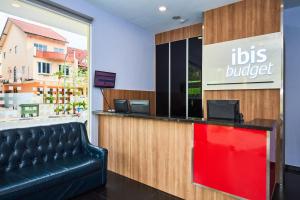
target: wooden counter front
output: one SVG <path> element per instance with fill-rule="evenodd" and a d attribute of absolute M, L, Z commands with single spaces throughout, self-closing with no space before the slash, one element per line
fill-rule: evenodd
<path fill-rule="evenodd" d="M 108 160 L 108 170 L 109 170 L 137 181 L 184 199 L 199 200 L 199 199 L 216 200 L 227 200 L 235 198 L 227 194 L 210 189 L 197 186 L 192 183 L 192 158 L 193 136 L 193 124 L 187 122 L 165 121 L 161 120 L 126 117 L 107 115 L 99 115 L 99 145 L 108 149 L 109 153 Z"/>

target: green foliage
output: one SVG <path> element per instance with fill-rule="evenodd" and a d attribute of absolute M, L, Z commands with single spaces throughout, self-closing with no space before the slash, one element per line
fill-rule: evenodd
<path fill-rule="evenodd" d="M 51 105 L 52 104 L 55 98 L 53 95 L 51 95 L 47 97 L 46 100 L 50 101 Z"/>
<path fill-rule="evenodd" d="M 57 108 L 54 109 L 54 113 L 55 112 L 58 114 L 60 114 L 58 113 L 64 110 L 63 107 L 64 106 L 59 105 L 55 107 Z"/>
<path fill-rule="evenodd" d="M 62 79 L 64 77 L 64 73 L 62 71 L 58 71 L 54 73 L 53 76 L 57 76 L 58 79 Z"/>
<path fill-rule="evenodd" d="M 72 104 L 70 103 L 68 103 L 65 109 L 68 113 L 69 112 L 72 110 Z"/>
<path fill-rule="evenodd" d="M 78 102 L 78 107 L 82 109 L 87 110 L 87 105 L 86 101 L 81 101 L 83 102 Z"/>

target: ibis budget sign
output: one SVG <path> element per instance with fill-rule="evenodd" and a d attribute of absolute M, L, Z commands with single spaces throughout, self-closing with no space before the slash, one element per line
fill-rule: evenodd
<path fill-rule="evenodd" d="M 207 90 L 257 89 L 276 88 L 281 88 L 282 66 L 282 33 L 273 33 L 270 34 L 241 39 L 209 45 L 204 45 L 203 50 L 203 89 Z"/>

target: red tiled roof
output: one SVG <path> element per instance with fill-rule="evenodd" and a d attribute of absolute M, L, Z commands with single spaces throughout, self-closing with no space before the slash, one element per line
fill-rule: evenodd
<path fill-rule="evenodd" d="M 11 18 L 7 19 L 17 26 L 23 31 L 26 33 L 31 34 L 37 35 L 48 38 L 60 41 L 67 42 L 67 41 L 64 37 L 53 30 L 49 28 L 44 27 L 29 23 L 15 19 Z"/>
<path fill-rule="evenodd" d="M 75 53 L 75 57 L 78 61 L 78 65 L 82 67 L 87 67 L 87 62 L 86 64 L 87 56 L 87 52 L 88 51 L 75 48 L 69 47 L 67 49 L 68 54 L 67 58 L 73 60 L 74 56 L 74 51 Z"/>

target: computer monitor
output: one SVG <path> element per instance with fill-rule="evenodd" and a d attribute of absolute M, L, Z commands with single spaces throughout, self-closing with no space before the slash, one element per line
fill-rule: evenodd
<path fill-rule="evenodd" d="M 239 100 L 208 100 L 207 103 L 207 119 L 210 120 L 223 120 L 235 122 L 239 122 L 242 120 L 239 108 Z"/>
<path fill-rule="evenodd" d="M 148 115 L 150 114 L 150 101 L 148 100 L 129 100 L 130 109 L 131 113 L 139 114 L 143 114 Z"/>
<path fill-rule="evenodd" d="M 114 99 L 114 105 L 116 114 L 117 113 L 129 113 L 128 101 L 125 99 Z"/>

